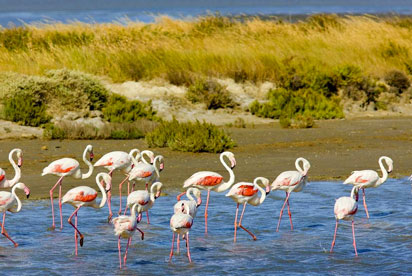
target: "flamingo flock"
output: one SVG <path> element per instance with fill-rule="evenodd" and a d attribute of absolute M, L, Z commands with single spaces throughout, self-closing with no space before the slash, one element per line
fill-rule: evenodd
<path fill-rule="evenodd" d="M 88 167 L 88 172 L 82 173 L 80 169 L 80 163 L 72 158 L 64 158 L 54 161 L 44 168 L 42 176 L 49 174 L 57 175 L 60 179 L 51 187 L 50 196 L 52 215 L 52 224 L 51 229 L 55 230 L 55 224 L 53 200 L 53 191 L 59 186 L 59 196 L 60 230 L 63 226 L 62 204 L 71 204 L 75 209 L 67 220 L 74 230 L 75 255 L 78 255 L 78 245 L 84 246 L 84 235 L 80 232 L 78 224 L 78 213 L 81 207 L 103 208 L 107 201 L 109 212 L 108 221 L 113 225 L 114 233 L 118 238 L 118 246 L 119 268 L 126 266 L 128 250 L 132 241 L 132 237 L 137 230 L 141 235 L 141 240 L 144 240 L 144 232 L 137 227 L 142 218 L 142 213 L 146 211 L 147 223 L 150 224 L 148 213 L 160 196 L 164 186 L 159 180 L 164 167 L 164 157 L 147 150 L 141 152 L 137 149 L 132 149 L 129 153 L 121 151 L 115 151 L 104 154 L 98 161 L 92 164 L 94 155 L 92 145 L 87 145 L 82 156 L 83 161 Z M 197 212 L 202 203 L 201 191 L 206 189 L 207 195 L 204 213 L 205 227 L 205 234 L 208 234 L 208 208 L 211 190 L 219 193 L 227 191 L 226 196 L 231 198 L 237 204 L 234 219 L 234 232 L 233 243 L 237 241 L 238 228 L 244 230 L 253 240 L 257 240 L 256 235 L 242 224 L 247 204 L 254 206 L 262 205 L 270 192 L 281 190 L 285 192 L 285 199 L 280 210 L 276 231 L 279 231 L 280 224 L 284 209 L 287 205 L 291 230 L 294 230 L 289 200 L 292 192 L 301 192 L 307 183 L 308 173 L 311 166 L 308 160 L 301 157 L 297 158 L 295 164 L 296 170 L 281 172 L 272 183 L 266 177 L 255 177 L 253 182 L 241 182 L 235 183 L 235 176 L 234 169 L 236 165 L 235 155 L 231 152 L 222 152 L 219 158 L 221 163 L 230 176 L 226 182 L 223 176 L 215 172 L 209 171 L 196 172 L 186 179 L 183 184 L 185 191 L 178 195 L 170 221 L 170 227 L 173 233 L 171 250 L 169 256 L 171 262 L 174 255 L 174 245 L 177 240 L 177 252 L 180 252 L 180 239 L 185 240 L 188 261 L 192 262 L 189 241 L 189 233 L 193 226 Z M 358 255 L 355 237 L 354 217 L 358 209 L 359 190 L 363 191 L 363 203 L 367 218 L 369 218 L 365 197 L 365 188 L 377 188 L 387 180 L 389 174 L 393 169 L 393 160 L 386 156 L 381 156 L 378 161 L 382 174 L 381 178 L 376 171 L 370 170 L 354 171 L 342 184 L 353 184 L 350 196 L 344 196 L 337 199 L 334 206 L 334 214 L 336 222 L 334 234 L 330 252 L 334 250 L 339 222 L 343 220 L 351 221 L 354 251 Z M 1 234 L 11 241 L 16 248 L 18 246 L 5 229 L 6 212 L 19 212 L 22 208 L 22 204 L 16 193 L 16 189 L 22 189 L 28 198 L 31 190 L 24 184 L 20 182 L 23 153 L 21 149 L 13 149 L 9 155 L 9 161 L 14 170 L 14 176 L 11 180 L 7 178 L 4 170 L 0 168 L 0 188 L 11 188 L 11 192 L 0 191 L 0 211 L 4 213 L 1 225 Z M 120 195 L 118 216 L 113 218 L 111 203 L 112 175 L 114 171 L 120 171 L 125 177 L 119 184 L 119 194 L 121 195 L 122 185 L 128 181 L 127 202 L 123 213 Z M 62 197 L 62 184 L 64 176 L 70 176 L 79 179 L 87 179 L 91 177 L 95 167 L 104 167 L 108 172 L 101 172 L 97 174 L 95 180 L 98 190 L 88 186 L 78 186 L 71 189 Z M 121 238 L 127 239 L 125 252 L 122 259 L 121 244 Z M 144 183 L 143 188 L 135 190 L 135 186 Z M 98 191 L 103 196 L 97 204 Z M 244 206 L 239 217 L 239 205 Z M 188 200 L 180 199 L 185 194 Z M 129 208 L 131 215 L 126 215 Z"/>

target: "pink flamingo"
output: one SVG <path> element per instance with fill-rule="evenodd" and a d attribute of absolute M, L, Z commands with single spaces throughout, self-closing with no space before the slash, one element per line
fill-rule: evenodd
<path fill-rule="evenodd" d="M 59 185 L 59 205 L 60 215 L 61 229 L 63 228 L 62 211 L 62 203 L 61 186 L 64 176 L 71 176 L 77 179 L 84 179 L 88 178 L 92 175 L 93 171 L 93 166 L 91 163 L 94 157 L 92 145 L 87 145 L 83 153 L 83 161 L 88 165 L 89 169 L 87 173 L 82 174 L 80 170 L 80 165 L 78 161 L 72 158 L 64 158 L 56 160 L 51 163 L 46 167 L 43 170 L 42 176 L 49 174 L 60 176 L 59 180 L 55 184 L 50 191 L 50 196 L 52 211 L 52 225 L 51 229 L 55 229 L 54 207 L 53 204 L 53 192 L 55 188 Z M 86 160 L 87 153 L 89 153 L 89 157 L 90 161 Z"/>
<path fill-rule="evenodd" d="M 198 208 L 201 204 L 202 203 L 201 196 L 201 191 L 198 189 L 193 187 L 188 189 L 187 188 L 186 195 L 189 200 L 181 200 L 181 195 L 177 196 L 177 198 L 178 202 L 174 205 L 174 213 L 178 213 L 181 212 L 185 213 L 186 211 L 187 210 L 182 210 L 182 206 L 183 206 L 189 209 L 189 215 L 194 219 L 196 215 Z M 181 251 L 180 250 L 180 236 L 178 233 L 177 238 L 177 252 Z"/>
<path fill-rule="evenodd" d="M 388 177 L 388 173 L 391 173 L 393 169 L 393 160 L 390 158 L 385 156 L 381 156 L 378 161 L 380 168 L 382 172 L 382 176 L 380 179 L 377 172 L 372 170 L 353 171 L 351 175 L 344 182 L 344 184 L 351 184 L 358 187 L 360 189 L 362 189 L 363 195 L 363 203 L 367 217 L 369 219 L 369 215 L 365 199 L 365 188 L 375 188 L 380 186 L 386 181 Z M 383 160 L 388 167 L 387 171 L 382 162 Z"/>
<path fill-rule="evenodd" d="M 16 213 L 20 211 L 22 206 L 21 202 L 17 196 L 15 191 L 17 188 L 20 189 L 24 190 L 25 194 L 26 194 L 27 198 L 29 198 L 30 192 L 29 188 L 24 184 L 20 182 L 14 185 L 11 192 L 1 191 L 0 192 L 0 212 L 3 212 L 3 221 L 1 227 L 1 234 L 3 235 L 11 241 L 14 245 L 16 247 L 19 245 L 10 237 L 5 229 L 5 221 L 6 211 Z M 17 208 L 15 208 L 16 203 L 17 204 Z"/>
<path fill-rule="evenodd" d="M 288 200 L 291 192 L 300 192 L 306 184 L 307 174 L 310 167 L 310 163 L 305 159 L 301 157 L 296 159 L 295 164 L 297 171 L 286 171 L 281 173 L 274 181 L 271 186 L 271 190 L 282 190 L 286 192 L 286 198 L 283 205 L 281 209 L 276 231 L 278 232 L 285 205 L 287 204 L 289 217 L 291 226 L 291 230 L 293 230 L 293 225 L 292 221 L 290 208 Z M 299 166 L 301 161 L 303 164 L 303 169 Z"/>
<path fill-rule="evenodd" d="M 80 237 L 80 246 L 83 246 L 84 237 L 78 229 L 77 226 L 77 214 L 82 206 L 96 208 L 101 209 L 105 204 L 107 199 L 106 192 L 107 189 L 110 188 L 111 178 L 107 173 L 99 173 L 96 177 L 96 182 L 99 189 L 102 194 L 102 198 L 99 205 L 96 204 L 97 192 L 96 190 L 87 186 L 80 186 L 70 189 L 63 197 L 63 203 L 67 203 L 72 205 L 76 209 L 71 215 L 68 220 L 69 224 L 74 228 L 75 240 L 75 255 L 77 256 L 78 252 L 78 248 L 77 244 L 78 240 L 78 234 Z M 100 182 L 101 178 L 106 185 L 106 191 L 103 187 Z M 71 220 L 75 214 L 75 224 L 73 224 Z"/>
<path fill-rule="evenodd" d="M 245 210 L 246 204 L 249 203 L 250 205 L 257 206 L 263 203 L 267 195 L 270 191 L 269 179 L 262 177 L 258 177 L 254 179 L 253 183 L 245 182 L 240 182 L 232 186 L 228 193 L 225 196 L 230 197 L 237 203 L 236 212 L 234 226 L 234 242 L 236 242 L 236 235 L 238 226 L 244 230 L 255 240 L 257 239 L 255 235 L 241 224 Z M 239 209 L 239 204 L 243 204 L 243 208 L 238 224 L 237 221 L 238 213 Z M 259 180 L 266 188 L 265 190 L 258 185 Z M 259 198 L 258 194 L 259 190 L 261 194 Z"/>
<path fill-rule="evenodd" d="M 111 178 L 114 170 L 118 170 L 126 174 L 130 172 L 134 166 L 139 165 L 138 160 L 142 159 L 145 164 L 149 162 L 145 160 L 144 155 L 148 155 L 152 163 L 154 154 L 150 151 L 145 151 L 141 152 L 137 149 L 132 149 L 129 153 L 121 151 L 114 151 L 107 153 L 100 158 L 94 165 L 96 167 L 100 167 L 102 166 L 108 170 Z M 121 182 L 119 185 L 119 196 L 120 200 L 119 207 L 119 215 L 122 207 L 122 187 L 123 183 L 128 179 L 128 174 Z M 109 214 L 108 221 L 110 221 L 113 214 L 111 208 L 111 188 L 108 192 L 108 200 Z"/>
<path fill-rule="evenodd" d="M 0 188 L 6 188 L 11 187 L 19 181 L 21 177 L 21 172 L 20 168 L 22 165 L 23 158 L 23 154 L 21 149 L 16 148 L 12 150 L 11 150 L 9 154 L 9 160 L 15 171 L 15 175 L 14 175 L 13 179 L 10 180 L 6 179 L 6 176 L 4 170 L 0 168 Z M 15 152 L 18 160 L 16 165 L 16 163 L 13 158 Z"/>
<path fill-rule="evenodd" d="M 223 177 L 219 174 L 214 172 L 208 171 L 203 171 L 195 173 L 184 182 L 183 188 L 187 188 L 191 186 L 204 190 L 207 190 L 207 198 L 204 216 L 205 216 L 205 232 L 207 235 L 207 226 L 208 208 L 210 193 L 211 190 L 218 192 L 222 192 L 225 191 L 232 186 L 235 180 L 235 176 L 232 169 L 236 166 L 236 161 L 233 153 L 229 152 L 224 152 L 220 154 L 220 160 L 223 165 L 229 173 L 230 177 L 228 182 L 223 182 Z M 224 157 L 227 157 L 231 163 L 230 167 L 225 163 Z M 184 191 L 181 195 L 185 194 Z"/>
<path fill-rule="evenodd" d="M 183 235 L 186 240 L 187 255 L 188 257 L 189 262 L 191 263 L 191 259 L 189 241 L 189 231 L 191 228 L 193 224 L 193 219 L 189 214 L 189 207 L 184 203 L 182 203 L 180 212 L 176 213 L 171 217 L 170 222 L 170 227 L 173 232 L 172 245 L 169 257 L 169 262 L 171 261 L 173 254 L 174 249 L 175 233 L 179 235 Z"/>
<path fill-rule="evenodd" d="M 140 215 L 143 211 L 144 212 L 148 213 L 148 210 L 152 208 L 155 201 L 160 195 L 163 184 L 159 182 L 157 182 L 150 186 L 150 193 L 146 190 L 140 190 L 134 191 L 130 193 L 127 199 L 127 206 L 131 207 L 135 204 L 138 204 L 138 208 L 137 210 Z M 150 223 L 148 214 L 147 219 L 149 225 Z"/>
<path fill-rule="evenodd" d="M 358 195 L 359 187 L 356 186 L 352 188 L 351 197 L 341 197 L 336 200 L 334 207 L 334 212 L 336 220 L 336 224 L 335 229 L 334 236 L 331 247 L 330 252 L 332 252 L 335 244 L 338 225 L 339 220 L 352 220 L 352 224 L 353 244 L 356 257 L 357 255 L 356 242 L 355 237 L 354 226 L 354 222 L 353 218 L 356 213 L 358 209 Z"/>
<path fill-rule="evenodd" d="M 120 269 L 122 268 L 121 251 L 121 247 L 120 238 L 126 238 L 128 239 L 125 252 L 124 259 L 124 265 L 126 265 L 128 249 L 130 245 L 133 234 L 137 229 L 141 234 L 141 239 L 144 240 L 144 233 L 137 227 L 137 223 L 140 222 L 141 216 L 140 214 L 138 218 L 136 218 L 136 210 L 139 204 L 135 203 L 131 208 L 131 216 L 125 216 L 125 215 L 114 218 L 112 221 L 114 228 L 115 235 L 118 236 L 118 243 L 119 259 Z"/>

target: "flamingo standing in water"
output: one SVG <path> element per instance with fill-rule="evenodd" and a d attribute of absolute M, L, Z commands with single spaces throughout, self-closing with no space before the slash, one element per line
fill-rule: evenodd
<path fill-rule="evenodd" d="M 189 200 L 181 200 L 181 195 L 177 196 L 177 198 L 178 202 L 174 205 L 174 213 L 178 213 L 181 212 L 185 213 L 186 211 L 187 210 L 182 210 L 182 206 L 183 206 L 189 209 L 189 215 L 194 219 L 196 215 L 198 208 L 201 204 L 202 203 L 201 196 L 201 191 L 196 188 L 192 187 L 188 189 L 187 188 L 186 195 Z M 177 238 L 177 250 L 179 253 L 180 249 L 180 236 L 178 233 Z"/>
<path fill-rule="evenodd" d="M 102 194 L 102 198 L 99 205 L 96 204 L 97 192 L 96 190 L 87 186 L 81 186 L 70 189 L 63 197 L 63 203 L 67 203 L 72 205 L 76 209 L 71 215 L 68 220 L 69 224 L 74 228 L 75 240 L 75 254 L 77 257 L 78 251 L 78 244 L 77 246 L 78 238 L 78 234 L 80 237 L 80 246 L 83 246 L 84 237 L 78 229 L 77 226 L 77 214 L 81 207 L 84 206 L 86 207 L 101 208 L 105 205 L 107 198 L 106 191 L 108 189 L 110 188 L 111 178 L 107 173 L 99 173 L 96 177 L 96 182 L 99 189 Z M 106 185 L 106 190 L 103 187 L 100 182 L 102 179 Z M 75 224 L 71 222 L 73 216 L 75 216 Z"/>
<path fill-rule="evenodd" d="M 138 208 L 137 210 L 140 215 L 141 213 L 146 211 L 148 224 L 150 224 L 149 218 L 148 215 L 148 210 L 151 209 L 155 201 L 160 195 L 163 184 L 159 182 L 157 182 L 150 186 L 150 193 L 146 190 L 140 190 L 134 191 L 130 193 L 127 199 L 127 206 L 131 208 L 134 204 L 138 204 Z M 125 212 L 126 214 L 126 209 Z"/>
<path fill-rule="evenodd" d="M 207 198 L 205 210 L 205 232 L 207 235 L 207 223 L 208 211 L 207 213 L 209 203 L 210 191 L 213 190 L 217 192 L 221 192 L 225 191 L 230 188 L 233 184 L 235 180 L 235 176 L 232 169 L 236 166 L 236 161 L 233 153 L 229 152 L 224 152 L 220 154 L 220 160 L 223 165 L 229 173 L 230 177 L 228 182 L 223 182 L 223 177 L 219 174 L 214 172 L 208 171 L 203 171 L 195 173 L 184 182 L 183 188 L 187 188 L 192 186 L 200 189 L 207 190 Z M 225 163 L 224 157 L 227 157 L 231 163 L 230 167 Z M 181 195 L 185 194 L 184 191 Z"/>
<path fill-rule="evenodd" d="M 301 157 L 296 159 L 295 164 L 297 171 L 286 171 L 281 173 L 274 181 L 271 186 L 271 190 L 282 190 L 286 192 L 286 198 L 283 205 L 281 209 L 276 231 L 278 232 L 285 205 L 287 204 L 289 217 L 291 226 L 291 230 L 293 230 L 293 225 L 292 221 L 290 208 L 288 199 L 289 199 L 291 192 L 300 192 L 306 184 L 307 180 L 307 175 L 309 168 L 310 170 L 310 165 L 309 161 Z M 299 166 L 301 161 L 303 164 L 303 169 Z"/>
<path fill-rule="evenodd" d="M 43 170 L 42 176 L 49 174 L 60 176 L 59 180 L 55 184 L 50 191 L 50 196 L 52 211 L 52 229 L 55 229 L 54 207 L 53 204 L 53 192 L 55 188 L 59 185 L 59 205 L 60 215 L 61 229 L 63 228 L 62 211 L 62 203 L 61 186 L 64 176 L 71 176 L 77 179 L 87 179 L 92 175 L 93 171 L 93 166 L 91 163 L 94 157 L 92 145 L 87 145 L 83 153 L 83 160 L 89 168 L 88 173 L 82 174 L 80 170 L 80 165 L 78 161 L 72 158 L 64 158 L 56 160 L 51 163 L 46 167 Z M 89 153 L 89 157 L 90 161 L 86 159 L 87 153 Z"/>
<path fill-rule="evenodd" d="M 193 224 L 193 219 L 194 218 L 189 215 L 190 209 L 186 204 L 187 203 L 181 203 L 181 211 L 173 215 L 170 220 L 170 227 L 173 232 L 172 245 L 169 257 L 169 263 L 171 260 L 173 255 L 174 247 L 175 236 L 176 232 L 179 235 L 184 235 L 184 236 L 186 240 L 187 256 L 190 263 L 191 263 L 191 259 L 189 241 L 189 231 L 191 228 Z"/>
<path fill-rule="evenodd" d="M 249 203 L 250 205 L 257 206 L 263 203 L 267 195 L 270 191 L 269 179 L 262 177 L 255 178 L 253 183 L 245 182 L 240 182 L 232 186 L 226 196 L 230 197 L 237 203 L 235 219 L 234 226 L 234 242 L 236 242 L 236 235 L 238 226 L 244 230 L 255 240 L 257 239 L 255 235 L 247 229 L 241 224 L 245 210 L 246 204 Z M 243 208 L 238 224 L 237 221 L 238 213 L 239 209 L 239 204 L 244 204 Z M 265 187 L 265 189 L 261 188 L 258 184 L 259 180 Z M 259 190 L 261 194 L 259 198 L 258 194 Z"/>
<path fill-rule="evenodd" d="M 120 238 L 128 238 L 125 254 L 123 259 L 124 261 L 124 265 L 126 265 L 128 249 L 130 245 L 132 237 L 137 229 L 141 234 L 141 239 L 144 240 L 144 234 L 137 226 L 138 222 L 140 222 L 141 217 L 141 213 L 136 220 L 136 210 L 139 204 L 135 203 L 131 208 L 131 216 L 125 216 L 125 215 L 114 218 L 112 222 L 114 226 L 114 231 L 116 236 L 118 236 L 118 242 L 119 260 L 120 270 L 122 267 L 121 251 L 121 247 Z"/>
<path fill-rule="evenodd" d="M 16 247 L 19 245 L 10 237 L 5 229 L 5 221 L 6 211 L 16 213 L 20 211 L 22 206 L 21 202 L 17 196 L 15 191 L 17 188 L 20 189 L 24 190 L 25 193 L 27 197 L 28 198 L 30 194 L 30 191 L 28 187 L 24 184 L 20 182 L 14 185 L 11 192 L 1 191 L 0 192 L 0 212 L 3 212 L 3 221 L 1 227 L 1 234 L 3 235 L 11 241 L 14 245 Z M 17 208 L 15 208 L 16 206 L 15 205 L 17 204 Z"/>
<path fill-rule="evenodd" d="M 354 222 L 353 218 L 356 213 L 358 209 L 358 195 L 359 187 L 355 186 L 352 189 L 350 197 L 341 197 L 335 201 L 334 212 L 336 220 L 336 224 L 335 229 L 334 236 L 331 247 L 330 252 L 332 252 L 335 244 L 338 225 L 339 220 L 352 220 L 352 226 L 353 244 L 356 256 L 358 255 L 357 253 L 355 236 L 354 227 Z"/>
<path fill-rule="evenodd" d="M 6 180 L 6 175 L 3 169 L 0 168 L 0 188 L 6 188 L 11 187 L 19 181 L 21 177 L 21 172 L 20 167 L 22 166 L 23 154 L 21 149 L 17 148 L 14 149 L 9 152 L 9 160 L 15 171 L 15 175 L 14 175 L 13 179 L 8 180 L 7 178 Z M 14 153 L 16 153 L 16 156 L 18 160 L 16 165 L 15 159 L 14 161 L 13 157 Z"/>
<path fill-rule="evenodd" d="M 138 165 L 138 160 L 142 159 L 143 163 L 148 163 L 143 156 L 148 155 L 152 163 L 153 159 L 154 153 L 150 151 L 143 151 L 141 152 L 137 149 L 132 149 L 129 153 L 121 151 L 114 151 L 107 153 L 100 158 L 94 165 L 96 167 L 100 167 L 102 166 L 108 170 L 111 178 L 114 170 L 119 170 L 125 174 L 129 173 L 134 166 Z M 128 175 L 124 179 L 119 185 L 119 195 L 120 201 L 119 206 L 119 215 L 121 211 L 122 201 L 122 197 L 121 192 L 123 183 L 128 179 Z M 111 188 L 108 192 L 108 200 L 109 214 L 108 221 L 110 221 L 113 214 L 111 208 Z"/>
<path fill-rule="evenodd" d="M 377 172 L 372 170 L 353 171 L 351 175 L 344 182 L 344 184 L 351 184 L 358 187 L 360 189 L 362 189 L 363 195 L 363 203 L 367 217 L 369 219 L 369 215 L 365 199 L 365 188 L 374 188 L 378 187 L 384 183 L 388 179 L 388 174 L 392 172 L 393 168 L 393 160 L 390 158 L 385 156 L 381 156 L 378 161 L 380 168 L 382 172 L 382 176 L 380 179 Z M 386 165 L 389 166 L 387 170 L 381 161 L 385 161 Z"/>

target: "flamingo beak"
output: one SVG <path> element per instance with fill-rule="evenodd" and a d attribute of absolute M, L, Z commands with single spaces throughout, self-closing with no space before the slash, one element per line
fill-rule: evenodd
<path fill-rule="evenodd" d="M 271 190 L 269 185 L 267 187 L 266 185 L 266 190 L 265 191 L 267 196 L 269 194 Z"/>
<path fill-rule="evenodd" d="M 202 200 L 200 196 L 197 200 L 197 207 L 198 207 L 202 204 Z"/>
<path fill-rule="evenodd" d="M 154 161 L 154 156 L 151 156 L 150 159 L 150 164 L 153 165 Z"/>
<path fill-rule="evenodd" d="M 90 152 L 90 162 L 92 162 L 94 158 L 94 153 L 92 152 Z"/>
<path fill-rule="evenodd" d="M 234 169 L 236 166 L 236 160 L 235 159 L 231 159 L 231 169 Z"/>
<path fill-rule="evenodd" d="M 159 171 L 162 171 L 164 168 L 164 163 L 161 163 L 159 167 Z"/>
<path fill-rule="evenodd" d="M 161 190 L 160 190 L 156 192 L 155 198 L 156 198 L 160 197 L 161 193 Z"/>
<path fill-rule="evenodd" d="M 20 157 L 18 160 L 18 164 L 17 164 L 19 168 L 21 167 L 23 162 L 23 158 Z"/>
<path fill-rule="evenodd" d="M 28 199 L 30 195 L 30 189 L 27 187 L 25 187 L 24 190 L 25 193 L 27 198 Z"/>

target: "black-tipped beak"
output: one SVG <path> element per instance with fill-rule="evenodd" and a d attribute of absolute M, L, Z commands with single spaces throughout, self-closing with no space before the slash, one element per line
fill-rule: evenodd
<path fill-rule="evenodd" d="M 92 162 L 94 158 L 94 154 L 92 153 L 90 153 L 90 159 L 89 157 L 90 161 L 91 162 Z"/>
<path fill-rule="evenodd" d="M 391 170 L 389 171 L 388 172 L 388 173 L 392 173 L 392 170 Z"/>
<path fill-rule="evenodd" d="M 26 195 L 27 199 L 29 198 L 30 194 L 28 194 Z"/>

